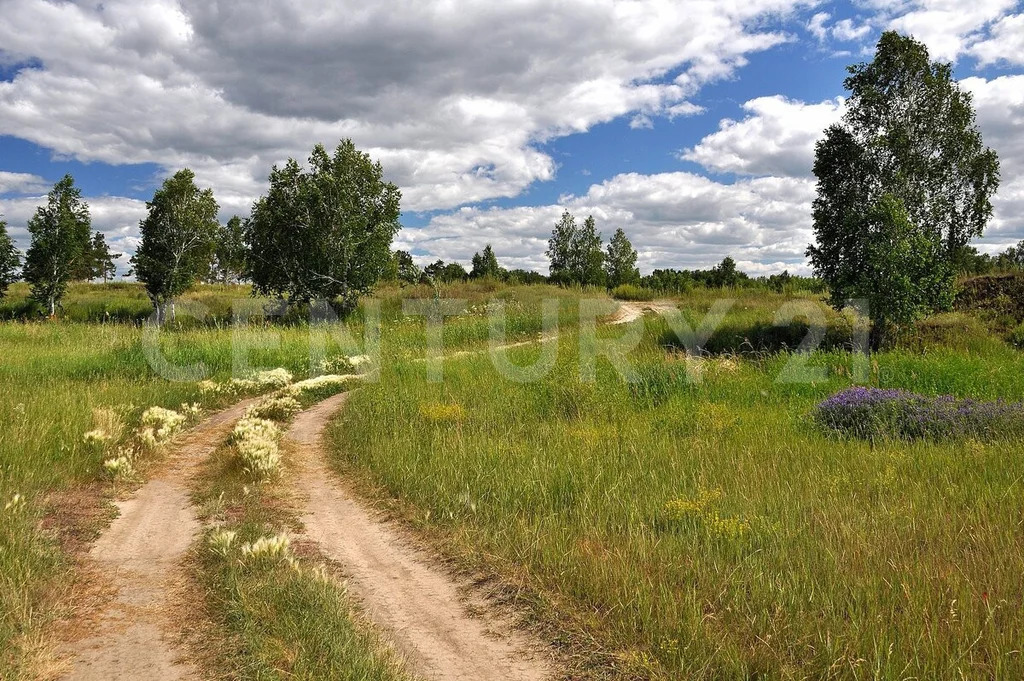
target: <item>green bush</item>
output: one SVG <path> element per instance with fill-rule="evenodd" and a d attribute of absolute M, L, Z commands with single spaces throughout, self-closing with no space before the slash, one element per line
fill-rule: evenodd
<path fill-rule="evenodd" d="M 1012 344 L 1020 348 L 1024 348 L 1024 321 L 1011 332 L 1010 339 Z"/>
<path fill-rule="evenodd" d="M 654 290 L 630 284 L 624 284 L 614 288 L 611 293 L 614 298 L 619 300 L 634 301 L 651 301 L 657 296 Z"/>

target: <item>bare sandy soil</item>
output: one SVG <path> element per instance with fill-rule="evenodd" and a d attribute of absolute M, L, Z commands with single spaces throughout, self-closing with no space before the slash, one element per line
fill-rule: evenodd
<path fill-rule="evenodd" d="M 294 484 L 306 501 L 303 521 L 309 538 L 317 542 L 324 554 L 341 565 L 348 576 L 348 588 L 359 599 L 369 617 L 383 629 L 416 675 L 422 678 L 470 681 L 510 681 L 547 679 L 553 672 L 542 645 L 513 630 L 503 618 L 470 614 L 462 595 L 465 585 L 434 564 L 394 528 L 354 499 L 326 464 L 320 437 L 330 417 L 343 406 L 348 395 L 342 394 L 328 399 L 297 416 L 286 437 L 291 441 L 298 471 Z"/>
<path fill-rule="evenodd" d="M 119 515 L 91 548 L 86 562 L 111 596 L 87 612 L 76 613 L 76 620 L 70 628 L 80 637 L 65 644 L 61 651 L 68 659 L 70 671 L 64 678 L 70 681 L 134 681 L 147 680 L 174 681 L 199 678 L 197 671 L 191 664 L 181 661 L 175 648 L 176 632 L 186 623 L 170 621 L 170 602 L 182 561 L 200 527 L 188 495 L 188 485 L 199 464 L 220 445 L 251 401 L 247 401 L 213 415 L 189 431 L 174 445 L 167 464 L 129 499 L 118 503 Z"/>
<path fill-rule="evenodd" d="M 661 314 L 668 311 L 673 311 L 677 309 L 676 305 L 671 301 L 620 301 L 618 310 L 608 321 L 609 324 L 625 324 L 638 320 L 647 312 L 652 312 L 657 314 Z"/>

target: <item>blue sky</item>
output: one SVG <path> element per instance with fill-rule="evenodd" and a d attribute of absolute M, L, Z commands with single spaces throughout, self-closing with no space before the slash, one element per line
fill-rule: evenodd
<path fill-rule="evenodd" d="M 117 0 L 99 5 L 35 0 L 0 0 L 0 210 L 21 247 L 26 245 L 25 223 L 48 186 L 70 171 L 92 206 L 94 222 L 122 252 L 134 249 L 145 202 L 165 176 L 186 165 L 218 196 L 224 218 L 247 212 L 273 163 L 306 155 L 313 144 L 348 137 L 375 156 L 403 190 L 403 229 L 396 243 L 424 261 L 440 258 L 464 261 L 490 242 L 504 265 L 545 270 L 544 241 L 562 210 L 595 215 L 604 234 L 624 227 L 641 253 L 640 268 L 708 266 L 731 254 L 748 272 L 807 271 L 803 251 L 810 239 L 811 161 L 814 142 L 824 127 L 841 116 L 845 66 L 868 58 L 880 32 L 891 27 L 922 39 L 936 58 L 953 61 L 962 86 L 974 93 L 983 135 L 1003 160 L 1003 183 L 988 236 L 978 244 L 991 252 L 1024 238 L 1024 8 L 1016 0 L 861 0 L 839 3 L 796 0 L 607 0 L 476 2 L 341 3 L 316 0 L 303 4 L 168 0 L 142 4 Z"/>

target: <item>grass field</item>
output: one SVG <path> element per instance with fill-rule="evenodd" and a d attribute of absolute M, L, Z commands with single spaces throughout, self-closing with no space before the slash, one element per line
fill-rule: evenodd
<path fill-rule="evenodd" d="M 231 300 L 247 300 L 245 288 L 201 287 L 188 297 L 210 312 L 203 320 L 189 317 L 187 300 L 179 324 L 156 335 L 140 324 L 150 309 L 138 286 L 74 286 L 60 322 L 27 321 L 19 287 L 0 306 L 0 377 L 0 510 L 20 494 L 25 501 L 0 511 L 0 678 L 32 678 L 29 663 L 61 598 L 69 561 L 50 532 L 40 530 L 48 494 L 105 479 L 102 450 L 83 441 L 98 408 L 117 408 L 129 431 L 144 407 L 198 401 L 213 409 L 230 399 L 203 394 L 196 381 L 280 366 L 301 377 L 316 372 L 321 358 L 361 351 L 366 328 L 380 315 L 381 376 L 355 392 L 331 431 L 336 466 L 450 557 L 513 586 L 541 630 L 566 646 L 577 670 L 626 678 L 930 678 L 1022 678 L 1024 535 L 1024 441 L 865 442 L 824 435 L 809 418 L 816 403 L 853 382 L 855 326 L 811 297 L 726 292 L 736 300 L 700 360 L 687 360 L 669 323 L 651 316 L 623 327 L 596 326 L 597 342 L 621 336 L 639 341 L 627 354 L 636 373 L 630 383 L 602 359 L 595 363 L 594 382 L 580 379 L 580 299 L 606 299 L 604 292 L 481 284 L 382 290 L 346 322 L 311 327 L 298 314 L 231 327 Z M 251 678 L 278 678 L 289 649 L 359 659 L 346 673 L 309 661 L 300 678 L 391 678 L 399 673 L 350 620 L 347 598 L 318 582 L 283 574 L 240 571 L 201 552 L 195 566 L 228 638 L 256 657 L 236 660 Z M 965 312 L 927 320 L 899 349 L 874 354 L 863 369 L 870 385 L 981 399 L 1024 400 L 1024 357 Z M 527 364 L 557 346 L 555 365 L 536 382 L 510 381 L 485 352 L 492 329 L 486 303 L 504 300 L 506 343 L 535 338 L 545 331 L 542 310 L 546 297 L 556 300 L 559 341 L 504 351 L 513 362 Z M 444 381 L 432 382 L 423 316 L 435 297 L 465 301 L 444 324 Z M 292 523 L 269 496 L 244 497 L 234 516 L 245 539 Z M 814 381 L 782 381 L 813 317 L 827 324 L 821 348 L 802 370 L 824 370 Z M 240 497 L 238 473 L 218 454 L 207 471 L 200 501 Z M 719 294 L 696 290 L 679 301 L 686 320 L 696 328 Z M 168 381 L 169 368 L 199 365 L 186 381 Z M 316 612 L 324 626 L 311 628 L 298 614 Z"/>
<path fill-rule="evenodd" d="M 139 285 L 119 284 L 71 286 L 60 322 L 40 321 L 33 313 L 22 319 L 27 288 L 17 284 L 0 306 L 0 316 L 19 319 L 0 323 L 0 380 L 4 386 L 0 403 L 0 515 L 0 678 L 17 678 L 42 644 L 45 628 L 70 584 L 62 578 L 71 567 L 52 532 L 38 530 L 50 511 L 49 496 L 54 491 L 72 490 L 107 478 L 102 464 L 119 442 L 100 447 L 84 442 L 83 435 L 94 428 L 95 410 L 113 408 L 123 420 L 125 438 L 147 406 L 177 407 L 185 402 L 201 402 L 208 409 L 223 405 L 231 398 L 203 395 L 196 381 L 206 378 L 223 379 L 261 369 L 283 367 L 300 377 L 317 371 L 319 361 L 335 354 L 356 354 L 364 348 L 364 315 L 380 314 L 388 347 L 401 354 L 424 353 L 423 319 L 406 319 L 401 311 L 404 298 L 431 298 L 433 290 L 386 291 L 368 306 L 380 308 L 378 314 L 360 310 L 346 322 L 312 326 L 299 315 L 283 320 L 261 317 L 259 307 L 271 301 L 252 301 L 244 287 L 202 286 L 182 300 L 180 321 L 157 334 L 139 323 L 149 315 L 149 304 Z M 446 328 L 444 343 L 452 348 L 486 342 L 489 331 L 488 319 L 477 312 Z M 512 311 L 508 316 L 507 334 L 514 339 L 540 329 L 540 316 Z M 495 285 L 461 287 L 458 295 L 471 307 L 492 296 Z M 248 305 L 247 325 L 231 327 L 233 301 Z M 540 293 L 527 291 L 523 298 L 540 300 Z M 197 309 L 208 313 L 203 319 L 192 317 Z M 497 294 L 515 297 L 508 290 Z"/>
<path fill-rule="evenodd" d="M 381 381 L 358 392 L 332 431 L 338 466 L 469 568 L 485 570 L 531 592 L 536 615 L 555 628 L 597 638 L 598 663 L 609 662 L 626 675 L 695 679 L 750 678 L 1021 678 L 1022 605 L 1024 443 L 1017 441 L 884 442 L 874 444 L 829 438 L 812 427 L 810 415 L 815 403 L 850 383 L 850 355 L 837 351 L 819 353 L 812 363 L 831 369 L 829 377 L 814 383 L 778 382 L 788 355 L 753 352 L 699 361 L 702 382 L 689 382 L 685 359 L 664 352 L 665 323 L 648 319 L 643 344 L 633 353 L 640 381 L 630 384 L 602 363 L 592 384 L 578 380 L 578 339 L 572 331 L 563 336 L 557 365 L 540 383 L 520 384 L 504 380 L 486 357 L 464 357 L 447 363 L 444 383 L 430 383 L 421 364 L 405 363 L 386 369 Z M 873 356 L 871 384 L 985 399 L 1024 399 L 1024 357 L 1000 342 L 979 338 L 948 350 L 922 332 L 922 351 L 894 351 Z M 775 300 L 741 300 L 721 340 L 770 325 Z M 683 303 L 699 313 L 710 304 L 705 295 Z M 524 363 L 536 359 L 538 349 L 513 350 Z"/>

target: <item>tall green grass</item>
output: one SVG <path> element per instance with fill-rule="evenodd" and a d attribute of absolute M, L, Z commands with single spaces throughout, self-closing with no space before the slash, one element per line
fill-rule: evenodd
<path fill-rule="evenodd" d="M 71 567 L 52 534 L 39 529 L 46 513 L 48 494 L 103 478 L 102 462 L 111 452 L 85 442 L 82 435 L 93 428 L 93 410 L 112 406 L 125 414 L 129 422 L 150 405 L 178 408 L 183 402 L 203 401 L 213 409 L 228 399 L 203 397 L 195 381 L 177 382 L 164 379 L 149 366 L 144 349 L 145 330 L 128 324 L 0 323 L 0 425 L 0 548 L 0 678 L 17 678 L 25 672 L 26 658 L 38 645 L 43 626 L 68 582 L 62 578 Z M 202 328 L 197 330 L 164 333 L 157 341 L 166 360 L 181 365 L 204 363 L 209 376 L 224 378 L 231 375 L 233 358 L 231 329 Z M 299 328 L 253 330 L 264 340 L 272 339 L 280 342 L 252 352 L 248 363 L 254 368 L 285 366 L 300 376 L 309 372 L 309 329 Z M 25 503 L 3 510 L 16 494 L 25 499 Z M 337 344 L 326 343 L 329 350 L 338 351 Z"/>
<path fill-rule="evenodd" d="M 1024 674 L 1021 655 L 1024 543 L 1020 528 L 1024 496 L 1024 441 L 871 444 L 832 439 L 815 430 L 809 417 L 815 402 L 850 384 L 850 355 L 835 351 L 815 355 L 810 364 L 835 369 L 814 383 L 778 382 L 789 354 L 705 359 L 690 368 L 704 376 L 699 384 L 688 381 L 685 360 L 664 352 L 662 324 L 649 319 L 646 342 L 634 354 L 641 382 L 629 385 L 607 365 L 600 364 L 594 384 L 578 379 L 576 335 L 563 335 L 559 363 L 540 383 L 520 384 L 503 379 L 484 355 L 449 361 L 443 383 L 430 383 L 421 364 L 404 363 L 385 370 L 380 382 L 356 392 L 330 432 L 337 463 L 385 500 L 400 499 L 397 510 L 444 541 L 440 544 L 468 565 L 500 574 L 539 595 L 539 613 L 557 627 L 583 630 L 613 655 L 619 674 L 694 679 L 805 678 L 1021 678 Z M 878 385 L 980 398 L 1024 399 L 1024 357 L 1003 344 L 981 353 L 969 349 L 891 352 L 874 356 L 869 379 Z M 523 362 L 536 357 L 536 348 L 511 351 Z"/>
<path fill-rule="evenodd" d="M 622 674 L 692 678 L 1021 678 L 1020 641 L 1024 638 L 1021 517 L 1024 444 L 1018 441 L 880 444 L 832 440 L 813 430 L 808 417 L 815 402 L 851 383 L 849 320 L 824 308 L 816 295 L 794 299 L 819 308 L 827 323 L 826 348 L 809 361 L 831 373 L 810 383 L 785 383 L 776 379 L 809 328 L 806 316 L 775 322 L 786 295 L 740 293 L 724 325 L 703 348 L 713 355 L 688 365 L 665 322 L 646 318 L 644 343 L 633 353 L 639 381 L 629 384 L 601 362 L 593 384 L 578 379 L 578 301 L 604 292 L 475 284 L 383 290 L 342 323 L 311 327 L 296 310 L 283 319 L 252 319 L 241 331 L 231 327 L 231 300 L 248 296 L 244 288 L 201 287 L 191 295 L 211 312 L 204 320 L 184 318 L 157 336 L 156 347 L 174 365 L 204 365 L 206 375 L 223 379 L 233 374 L 236 342 L 257 344 L 246 357 L 251 368 L 285 367 L 301 377 L 317 369 L 310 347 L 348 354 L 361 351 L 365 317 L 381 312 L 383 369 L 379 379 L 358 392 L 332 431 L 339 465 L 367 482 L 464 560 L 529 587 L 551 625 L 584 632 L 614 654 L 614 668 Z M 39 531 L 47 493 L 98 479 L 104 454 L 81 441 L 96 407 L 175 405 L 201 397 L 194 381 L 170 382 L 153 370 L 146 356 L 148 303 L 136 284 L 72 287 L 61 322 L 0 323 L 0 510 L 18 492 L 28 503 L 0 513 L 0 678 L 20 678 L 26 652 L 39 638 L 59 576 L 70 568 L 50 535 Z M 873 356 L 868 375 L 874 385 L 984 399 L 1024 399 L 1023 357 L 965 317 L 948 317 L 919 327 L 903 349 Z M 494 369 L 487 354 L 447 361 L 442 384 L 427 381 L 425 320 L 402 314 L 407 300 L 430 305 L 435 296 L 465 300 L 465 314 L 445 320 L 445 349 L 487 349 L 490 327 L 487 303 L 505 301 L 507 342 L 539 337 L 544 298 L 556 298 L 562 337 L 557 365 L 540 383 L 511 383 Z M 297 617 L 304 607 L 345 609 L 334 596 L 271 585 L 211 563 L 212 586 L 229 595 L 240 632 L 269 617 Z M 679 299 L 695 327 L 720 292 L 692 291 Z M 34 319 L 15 309 L 26 293 L 15 287 L 0 316 Z M 507 353 L 525 363 L 542 350 L 527 346 Z M 270 640 L 281 632 L 270 627 L 251 640 Z M 602 337 L 626 333 L 624 329 L 600 329 Z"/>
<path fill-rule="evenodd" d="M 298 523 L 296 511 L 280 478 L 256 483 L 244 470 L 233 448 L 222 446 L 206 463 L 193 494 L 208 529 L 193 550 L 191 564 L 201 601 L 193 605 L 213 625 L 193 635 L 199 639 L 206 673 L 235 679 L 274 680 L 398 681 L 407 678 L 397 658 L 355 610 L 341 580 L 326 570 L 326 564 L 310 546 L 289 548 L 287 557 L 256 559 L 243 557 L 239 546 L 263 537 L 289 533 Z M 227 531 L 237 534 L 227 550 L 216 550 L 209 541 L 212 534 Z M 303 394 L 303 405 L 308 406 L 315 397 Z M 286 456 L 285 478 L 292 473 Z"/>
<path fill-rule="evenodd" d="M 102 285 L 75 284 L 70 288 L 60 321 L 42 321 L 24 308 L 27 287 L 17 284 L 0 306 L 0 316 L 23 319 L 0 323 L 0 536 L 0 678 L 17 678 L 25 673 L 26 658 L 38 644 L 54 601 L 61 597 L 60 578 L 71 567 L 52 534 L 39 530 L 47 512 L 47 495 L 103 478 L 102 463 L 110 451 L 84 443 L 82 435 L 93 428 L 93 410 L 115 406 L 130 420 L 152 405 L 173 408 L 204 399 L 195 381 L 201 378 L 225 379 L 244 371 L 283 366 L 299 377 L 316 372 L 323 355 L 363 353 L 365 319 L 379 309 L 384 356 L 425 356 L 424 318 L 405 318 L 402 304 L 409 297 L 434 295 L 418 289 L 384 291 L 345 320 L 324 325 L 311 325 L 300 309 L 283 318 L 259 316 L 259 307 L 271 301 L 257 300 L 244 325 L 233 327 L 232 301 L 249 301 L 246 287 L 201 286 L 184 298 L 180 320 L 157 333 L 139 322 L 149 316 L 149 305 L 139 284 L 122 283 Z M 545 287 L 499 290 L 476 284 L 449 292 L 466 301 L 468 314 L 446 325 L 444 342 L 449 349 L 485 344 L 490 330 L 485 303 L 495 296 L 510 299 L 506 330 L 510 340 L 533 336 L 541 330 L 540 300 L 546 295 L 567 298 L 561 315 L 570 320 L 573 295 Z M 172 367 L 196 369 L 185 381 L 156 370 L 150 360 L 155 355 Z M 200 302 L 209 314 L 198 321 L 188 315 L 191 302 Z M 229 398 L 206 398 L 206 407 L 215 408 Z M 3 510 L 16 494 L 26 501 Z"/>

